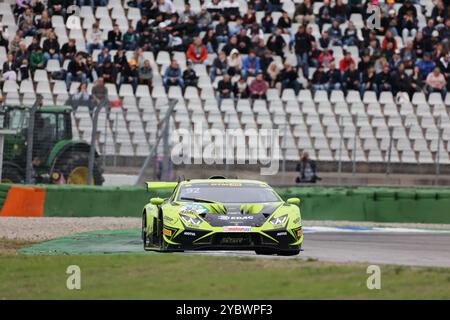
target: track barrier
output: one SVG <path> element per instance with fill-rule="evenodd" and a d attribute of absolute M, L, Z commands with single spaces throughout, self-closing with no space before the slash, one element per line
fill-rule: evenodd
<path fill-rule="evenodd" d="M 283 187 L 275 188 L 282 198 L 299 197 L 301 201 L 301 207 L 302 217 L 307 220 L 337 220 L 360 221 L 417 223 L 450 223 L 450 189 L 446 188 L 345 187 L 333 187 L 307 186 L 305 187 Z M 0 202 L 3 193 L 7 194 L 0 216 L 90 217 L 97 216 L 125 216 L 140 217 L 144 205 L 153 197 L 169 197 L 171 190 L 155 190 L 147 191 L 145 187 L 106 187 L 84 186 L 66 186 L 48 185 L 35 187 L 25 186 L 13 186 L 8 189 L 6 184 L 0 186 Z"/>

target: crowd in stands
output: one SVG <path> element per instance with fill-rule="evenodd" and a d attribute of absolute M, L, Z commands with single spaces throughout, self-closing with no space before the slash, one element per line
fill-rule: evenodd
<path fill-rule="evenodd" d="M 97 22 L 86 33 L 86 51 L 78 50 L 75 39 L 69 38 L 68 42 L 61 45 L 52 25 L 51 17 L 58 15 L 68 18 L 67 8 L 72 4 L 96 7 L 108 5 L 108 0 L 48 0 L 46 5 L 42 0 L 17 0 L 14 10 L 17 19 L 18 31 L 8 39 L 0 30 L 0 46 L 7 48 L 7 60 L 3 66 L 3 80 L 22 81 L 31 77 L 36 70 L 45 68 L 49 60 L 69 61 L 67 70 L 51 75 L 64 79 L 69 89 L 72 82 L 90 83 L 101 77 L 107 83 L 130 84 L 135 88 L 140 84 L 145 84 L 152 88 L 153 65 L 144 56 L 144 51 L 152 51 L 155 57 L 161 52 L 185 52 L 188 63 L 182 67 L 175 58 L 162 74 L 165 88 L 197 86 L 198 77 L 192 65 L 205 63 L 212 82 L 216 82 L 216 93 L 219 98 L 236 98 L 265 99 L 268 88 L 293 89 L 297 94 L 301 89 L 322 90 L 358 90 L 362 95 L 369 89 L 379 94 L 383 91 L 405 92 L 411 95 L 415 92 L 440 92 L 444 98 L 450 87 L 450 5 L 449 0 L 437 0 L 425 26 L 419 29 L 417 0 L 376 2 L 382 14 L 379 28 L 371 29 L 366 24 L 370 16 L 366 9 L 373 1 L 355 0 L 323 0 L 317 14 L 314 14 L 314 0 L 296 1 L 293 15 L 283 10 L 283 2 L 279 0 L 251 0 L 245 13 L 241 12 L 238 0 L 213 0 L 202 3 L 200 10 L 194 12 L 187 0 L 183 12 L 177 12 L 172 0 L 134 0 L 127 2 L 128 6 L 140 9 L 141 19 L 122 33 L 118 24 L 114 23 L 105 40 Z M 358 29 L 350 18 L 354 13 L 361 14 L 364 25 Z M 32 35 L 33 41 L 27 46 L 23 39 Z M 125 51 L 134 51 L 133 57 L 128 59 Z M 259 23 L 257 17 L 257 12 L 265 12 Z M 274 12 L 279 12 L 278 19 L 274 21 Z M 336 51 L 339 47 L 343 49 L 339 56 Z M 211 60 L 207 57 L 214 54 L 215 58 Z M 110 50 L 117 50 L 113 56 Z M 295 56 L 289 60 L 287 55 Z M 397 11 L 394 6 L 399 3 Z"/>

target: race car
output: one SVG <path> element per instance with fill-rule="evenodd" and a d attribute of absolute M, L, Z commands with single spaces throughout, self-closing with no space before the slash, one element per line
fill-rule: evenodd
<path fill-rule="evenodd" d="M 148 190 L 166 188 L 174 189 L 171 195 L 168 199 L 156 198 L 151 198 L 149 203 L 144 207 L 142 222 L 142 237 L 145 250 L 165 252 L 170 251 L 199 250 L 252 250 L 259 254 L 296 255 L 300 252 L 303 239 L 301 216 L 299 207 L 300 199 L 296 198 L 291 198 L 284 201 L 267 183 L 253 180 L 228 179 L 221 177 L 213 177 L 209 179 L 200 179 L 175 182 L 147 182 Z"/>

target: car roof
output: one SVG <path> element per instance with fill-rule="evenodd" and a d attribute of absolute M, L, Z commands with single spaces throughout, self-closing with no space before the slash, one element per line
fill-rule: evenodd
<path fill-rule="evenodd" d="M 262 185 L 267 186 L 269 185 L 265 182 L 256 180 L 244 179 L 191 179 L 193 180 L 189 180 L 180 182 L 181 185 L 188 184 L 237 184 L 235 183 L 244 184 L 253 184 L 261 186 Z"/>

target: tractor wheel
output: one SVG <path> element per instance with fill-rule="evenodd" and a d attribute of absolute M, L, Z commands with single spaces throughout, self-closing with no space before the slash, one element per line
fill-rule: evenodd
<path fill-rule="evenodd" d="M 63 155 L 63 157 L 58 161 L 54 171 L 58 172 L 63 174 L 67 184 L 87 184 L 88 172 L 88 153 L 80 151 L 73 151 Z M 94 185 L 103 185 L 104 179 L 102 175 L 103 171 L 99 159 L 94 159 L 93 181 L 90 183 Z"/>
<path fill-rule="evenodd" d="M 25 179 L 25 178 L 22 173 L 19 169 L 12 166 L 5 166 L 2 171 L 2 177 L 1 182 L 4 183 L 24 183 Z"/>

